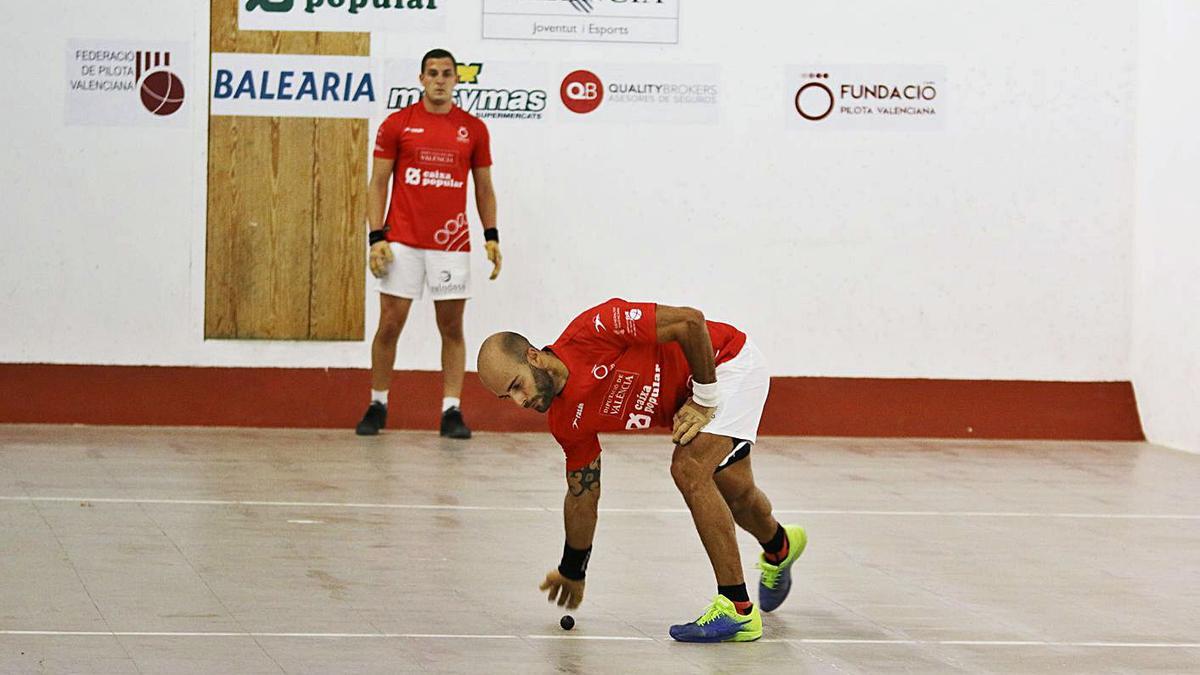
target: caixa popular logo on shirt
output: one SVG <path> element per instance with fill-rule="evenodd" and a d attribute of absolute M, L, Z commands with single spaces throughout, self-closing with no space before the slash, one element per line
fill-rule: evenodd
<path fill-rule="evenodd" d="M 211 102 L 212 114 L 284 117 L 366 118 L 370 116 L 375 98 L 375 87 L 369 59 L 364 57 L 345 57 L 300 55 L 213 53 Z"/>
<path fill-rule="evenodd" d="M 405 167 L 404 172 L 404 181 L 407 185 L 423 187 L 461 189 L 464 185 L 463 181 L 457 179 L 448 171 L 422 169 L 418 167 Z"/>

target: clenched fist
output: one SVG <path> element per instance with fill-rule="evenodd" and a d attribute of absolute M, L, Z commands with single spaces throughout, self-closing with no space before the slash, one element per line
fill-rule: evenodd
<path fill-rule="evenodd" d="M 564 606 L 568 609 L 576 609 L 582 601 L 584 594 L 585 580 L 572 580 L 563 576 L 556 568 L 547 573 L 546 577 L 539 587 L 543 591 L 548 591 L 548 601 L 552 603 L 556 602 L 559 607 Z"/>
<path fill-rule="evenodd" d="M 690 397 L 686 403 L 674 414 L 673 422 L 672 441 L 680 445 L 686 445 L 692 441 L 715 416 L 716 409 L 699 405 Z"/>

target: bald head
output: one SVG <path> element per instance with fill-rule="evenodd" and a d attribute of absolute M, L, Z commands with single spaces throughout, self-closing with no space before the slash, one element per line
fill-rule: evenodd
<path fill-rule="evenodd" d="M 500 332 L 490 336 L 481 345 L 477 362 L 478 373 L 481 381 L 487 389 L 500 398 L 508 398 L 520 406 L 546 412 L 555 396 L 565 382 L 566 370 L 549 352 L 538 350 L 522 335 L 512 332 Z M 552 369 L 562 371 L 557 379 Z"/>
<path fill-rule="evenodd" d="M 488 389 L 497 394 L 503 393 L 520 367 L 527 363 L 528 350 L 532 349 L 532 344 L 523 336 L 514 332 L 506 331 L 493 334 L 482 343 L 478 356 L 477 367 L 481 380 Z"/>

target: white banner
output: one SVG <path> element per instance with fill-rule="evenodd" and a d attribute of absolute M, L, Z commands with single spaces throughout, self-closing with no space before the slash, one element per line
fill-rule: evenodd
<path fill-rule="evenodd" d="M 720 118 L 721 72 L 719 66 L 695 64 L 623 64 L 619 65 L 589 65 L 565 73 L 558 85 L 559 104 L 567 111 L 560 116 L 570 120 L 582 121 L 716 124 Z"/>
<path fill-rule="evenodd" d="M 377 97 L 372 61 L 367 57 L 268 54 L 212 53 L 211 115 L 230 115 L 284 117 L 349 118 L 371 118 Z"/>
<path fill-rule="evenodd" d="M 457 106 L 490 124 L 498 120 L 530 123 L 543 121 L 552 117 L 556 111 L 558 86 L 550 66 L 544 63 L 489 61 L 458 63 L 459 84 L 455 87 L 454 98 Z M 420 56 L 414 58 L 389 60 L 385 62 L 379 82 L 382 88 L 379 93 L 389 113 L 417 102 L 421 99 L 422 88 L 418 80 Z"/>
<path fill-rule="evenodd" d="M 444 33 L 446 22 L 444 5 L 451 0 L 239 0 L 238 26 L 240 30 L 299 31 L 343 31 L 364 32 L 387 31 L 430 33 Z"/>
<path fill-rule="evenodd" d="M 788 126 L 792 128 L 846 130 L 920 131 L 937 131 L 945 128 L 947 112 L 945 68 L 937 66 L 866 65 L 845 65 L 841 66 L 787 66 L 785 84 Z"/>
<path fill-rule="evenodd" d="M 187 43 L 96 40 L 73 40 L 68 43 L 66 57 L 65 123 L 69 125 L 146 126 L 185 126 L 190 101 L 189 94 L 192 84 L 184 81 L 191 76 L 190 47 Z"/>
<path fill-rule="evenodd" d="M 679 26 L 679 0 L 483 0 L 483 38 L 488 39 L 504 39 L 597 42 L 677 43 Z"/>

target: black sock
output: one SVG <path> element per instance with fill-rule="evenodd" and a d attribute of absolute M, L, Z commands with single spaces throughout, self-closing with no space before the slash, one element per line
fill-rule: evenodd
<path fill-rule="evenodd" d="M 786 533 L 782 525 L 777 523 L 777 529 L 774 535 L 768 542 L 759 542 L 767 556 L 774 556 L 780 553 L 784 547 L 787 538 Z"/>
<path fill-rule="evenodd" d="M 745 583 L 726 586 L 718 586 L 718 594 L 723 596 L 736 603 L 743 602 L 750 602 Z"/>

